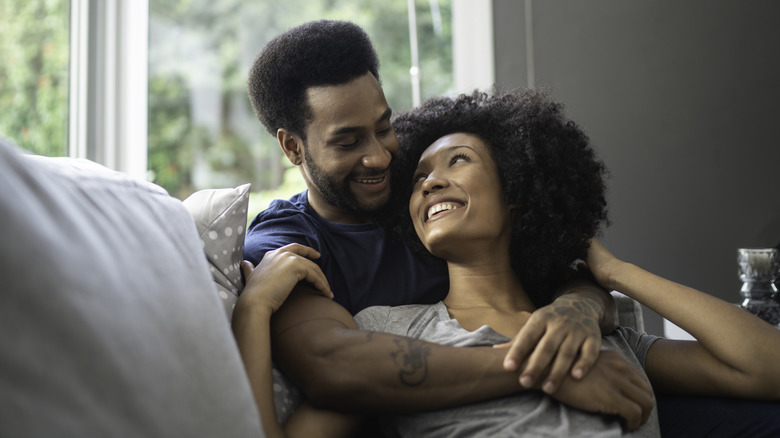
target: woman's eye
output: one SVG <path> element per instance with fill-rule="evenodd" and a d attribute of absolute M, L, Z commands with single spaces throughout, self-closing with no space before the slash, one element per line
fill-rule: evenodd
<path fill-rule="evenodd" d="M 422 181 L 423 180 L 427 177 L 427 175 L 420 173 L 414 176 L 412 180 L 413 184 L 416 184 Z"/>
<path fill-rule="evenodd" d="M 456 162 L 463 161 L 467 162 L 471 161 L 469 157 L 465 154 L 457 154 L 452 157 L 450 161 L 450 165 L 452 165 L 456 163 Z"/>

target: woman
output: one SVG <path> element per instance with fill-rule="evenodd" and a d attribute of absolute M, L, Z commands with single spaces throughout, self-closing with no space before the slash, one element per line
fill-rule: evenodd
<path fill-rule="evenodd" d="M 506 342 L 517 330 L 524 315 L 550 300 L 550 293 L 574 260 L 584 259 L 597 281 L 608 290 L 618 290 L 648 306 L 698 338 L 695 343 L 665 340 L 623 329 L 605 338 L 603 344 L 624 354 L 637 368 L 642 364 L 655 391 L 774 400 L 780 399 L 780 331 L 731 304 L 656 276 L 616 258 L 592 237 L 606 217 L 602 178 L 603 170 L 581 130 L 563 117 L 560 105 L 550 102 L 543 93 L 528 91 L 493 96 L 477 93 L 455 99 L 435 99 L 395 120 L 394 124 L 405 150 L 405 165 L 416 168 L 410 177 L 409 220 L 425 249 L 448 261 L 451 289 L 439 305 L 367 309 L 355 318 L 363 328 L 416 336 L 422 339 L 464 345 Z M 620 422 L 568 409 L 538 392 L 467 407 L 423 415 L 393 417 L 386 424 L 401 434 L 473 435 L 476 429 L 485 435 L 509 435 L 520 431 L 561 436 L 579 433 L 620 433 Z M 636 433 L 653 437 L 659 430 L 653 416 Z M 527 411 L 526 419 L 516 415 Z"/>
<path fill-rule="evenodd" d="M 575 260 L 584 259 L 599 284 L 632 296 L 695 336 L 698 342 L 668 341 L 622 328 L 603 339 L 604 350 L 599 358 L 614 368 L 615 385 L 601 390 L 617 390 L 642 413 L 641 418 L 622 425 L 611 408 L 600 405 L 590 373 L 581 381 L 566 380 L 552 397 L 536 390 L 515 396 L 427 414 L 389 416 L 383 419 L 383 430 L 390 435 L 435 436 L 577 435 L 620 436 L 626 428 L 640 436 L 658 436 L 658 422 L 652 407 L 652 394 L 642 372 L 643 368 L 656 391 L 780 400 L 780 374 L 775 365 L 780 357 L 780 331 L 734 306 L 697 291 L 660 278 L 616 258 L 592 237 L 606 218 L 603 177 L 604 169 L 581 130 L 563 117 L 560 105 L 550 102 L 543 93 L 528 91 L 493 96 L 477 93 L 452 99 L 434 99 L 393 122 L 405 149 L 397 175 L 409 174 L 408 217 L 399 228 L 429 252 L 448 261 L 451 288 L 446 298 L 436 305 L 368 308 L 355 317 L 362 328 L 399 334 L 451 345 L 500 345 L 510 340 L 534 310 L 548 302 L 555 287 L 564 280 Z M 350 422 L 313 411 L 341 429 Z M 298 272 L 290 281 L 306 279 L 317 285 L 321 279 Z M 285 299 L 282 293 L 270 300 L 269 313 Z M 313 425 L 301 415 L 295 424 Z M 255 392 L 259 400 L 268 395 Z"/>

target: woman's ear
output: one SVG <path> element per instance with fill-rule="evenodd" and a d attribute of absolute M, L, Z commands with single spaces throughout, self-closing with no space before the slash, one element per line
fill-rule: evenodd
<path fill-rule="evenodd" d="M 297 166 L 303 162 L 302 147 L 302 140 L 297 136 L 291 132 L 283 128 L 277 129 L 277 139 L 282 150 L 285 155 L 291 163 Z"/>

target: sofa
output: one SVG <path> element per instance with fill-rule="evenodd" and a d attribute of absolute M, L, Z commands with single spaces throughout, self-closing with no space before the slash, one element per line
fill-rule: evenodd
<path fill-rule="evenodd" d="M 246 202 L 222 202 L 245 199 L 248 187 L 201 193 L 190 202 L 197 216 L 159 187 L 81 159 L 30 157 L 6 142 L 0 142 L 0 272 L 3 276 L 0 309 L 0 437 L 256 437 L 264 435 L 226 314 L 237 296 L 241 278 L 238 269 L 246 220 Z M 212 252 L 204 258 L 204 248 Z"/>
<path fill-rule="evenodd" d="M 0 140 L 0 271 L 3 283 L 0 304 L 0 437 L 259 437 L 263 435 L 247 379 L 230 328 L 230 317 L 242 285 L 239 267 L 246 224 L 249 186 L 198 191 L 183 202 L 171 197 L 159 186 L 132 178 L 86 160 L 33 156 L 6 142 Z M 621 323 L 642 329 L 640 305 L 618 295 Z M 294 391 L 280 382 L 276 393 L 277 413 L 282 419 L 290 412 Z"/>

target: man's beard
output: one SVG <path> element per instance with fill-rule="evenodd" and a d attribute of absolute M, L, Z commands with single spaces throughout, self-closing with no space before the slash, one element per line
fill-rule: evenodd
<path fill-rule="evenodd" d="M 315 162 L 307 152 L 304 156 L 304 160 L 309 171 L 309 175 L 313 183 L 317 188 L 325 200 L 332 205 L 354 214 L 371 219 L 376 215 L 382 213 L 389 202 L 389 193 L 379 200 L 370 204 L 362 203 L 358 200 L 354 193 L 349 187 L 350 181 L 354 175 L 350 173 L 344 180 L 339 181 L 330 177 Z"/>

